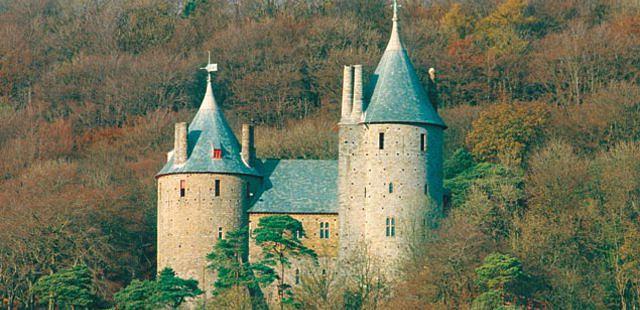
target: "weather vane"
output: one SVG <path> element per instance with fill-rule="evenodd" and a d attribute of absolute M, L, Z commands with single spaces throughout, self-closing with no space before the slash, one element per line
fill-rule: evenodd
<path fill-rule="evenodd" d="M 211 78 L 211 77 L 210 73 L 213 72 L 218 71 L 217 64 L 212 64 L 211 62 L 210 51 L 208 51 L 208 65 L 199 69 L 206 70 L 208 75 L 207 78 L 209 82 Z"/>

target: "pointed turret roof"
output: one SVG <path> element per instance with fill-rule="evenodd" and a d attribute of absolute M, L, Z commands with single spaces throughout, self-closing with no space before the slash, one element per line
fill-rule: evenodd
<path fill-rule="evenodd" d="M 372 77 L 369 87 L 371 94 L 368 99 L 368 104 L 365 111 L 364 123 L 421 123 L 434 125 L 446 128 L 445 123 L 433 108 L 409 58 L 408 54 L 401 41 L 399 33 L 399 25 L 397 13 L 397 4 L 394 0 L 394 10 L 392 32 L 386 49 Z"/>
<path fill-rule="evenodd" d="M 261 176 L 255 168 L 247 166 L 241 158 L 241 147 L 236 137 L 227 122 L 215 99 L 212 88 L 210 76 L 208 72 L 206 92 L 199 109 L 188 128 L 187 139 L 187 161 L 180 165 L 173 165 L 174 157 L 172 151 L 167 162 L 157 176 L 180 173 L 210 173 L 239 174 Z M 213 159 L 213 149 L 222 149 L 222 159 Z"/>

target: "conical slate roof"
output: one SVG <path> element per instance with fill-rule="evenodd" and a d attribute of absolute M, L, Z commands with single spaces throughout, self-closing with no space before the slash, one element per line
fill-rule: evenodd
<path fill-rule="evenodd" d="M 181 165 L 173 165 L 174 157 L 171 151 L 169 161 L 156 176 L 181 173 L 210 173 L 239 174 L 260 176 L 259 172 L 254 168 L 247 166 L 241 158 L 241 146 L 225 119 L 223 114 L 216 102 L 213 93 L 210 78 L 208 78 L 206 92 L 199 110 L 188 127 L 187 140 L 187 161 Z M 214 149 L 222 149 L 222 158 L 216 160 L 212 157 Z"/>
<path fill-rule="evenodd" d="M 372 77 L 369 89 L 372 93 L 368 99 L 368 103 L 364 116 L 364 123 L 421 123 L 434 125 L 446 128 L 446 125 L 434 109 L 417 75 L 405 49 L 400 39 L 398 25 L 397 10 L 394 6 L 393 28 L 390 39 L 385 51 Z"/>

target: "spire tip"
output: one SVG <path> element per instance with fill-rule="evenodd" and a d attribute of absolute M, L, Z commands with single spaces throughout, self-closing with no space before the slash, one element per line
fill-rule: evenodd
<path fill-rule="evenodd" d="M 398 7 L 398 5 L 397 0 L 393 0 L 393 19 L 391 19 L 395 22 L 398 21 L 398 17 L 397 13 L 399 5 Z"/>

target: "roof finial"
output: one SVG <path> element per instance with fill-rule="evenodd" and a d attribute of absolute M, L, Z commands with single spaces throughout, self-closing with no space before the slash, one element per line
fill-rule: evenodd
<path fill-rule="evenodd" d="M 397 5 L 397 0 L 393 0 L 393 21 L 396 22 L 398 21 L 398 18 L 397 13 L 398 7 L 402 7 Z"/>
<path fill-rule="evenodd" d="M 401 50 L 403 49 L 402 44 L 400 40 L 399 33 L 399 25 L 398 20 L 399 22 L 398 13 L 398 8 L 402 6 L 397 4 L 397 0 L 393 0 L 393 6 L 392 4 L 393 10 L 393 20 L 391 36 L 388 44 L 386 50 Z"/>
<path fill-rule="evenodd" d="M 208 51 L 208 62 L 207 66 L 199 69 L 206 70 L 207 72 L 207 81 L 210 82 L 211 80 L 211 72 L 213 72 L 218 71 L 217 64 L 212 64 L 211 62 L 210 51 Z"/>
<path fill-rule="evenodd" d="M 199 68 L 207 71 L 207 82 L 205 94 L 204 98 L 200 109 L 215 109 L 216 105 L 215 99 L 213 93 L 211 79 L 211 72 L 218 71 L 217 64 L 211 64 L 210 50 L 208 53 L 208 62 L 206 67 Z"/>

